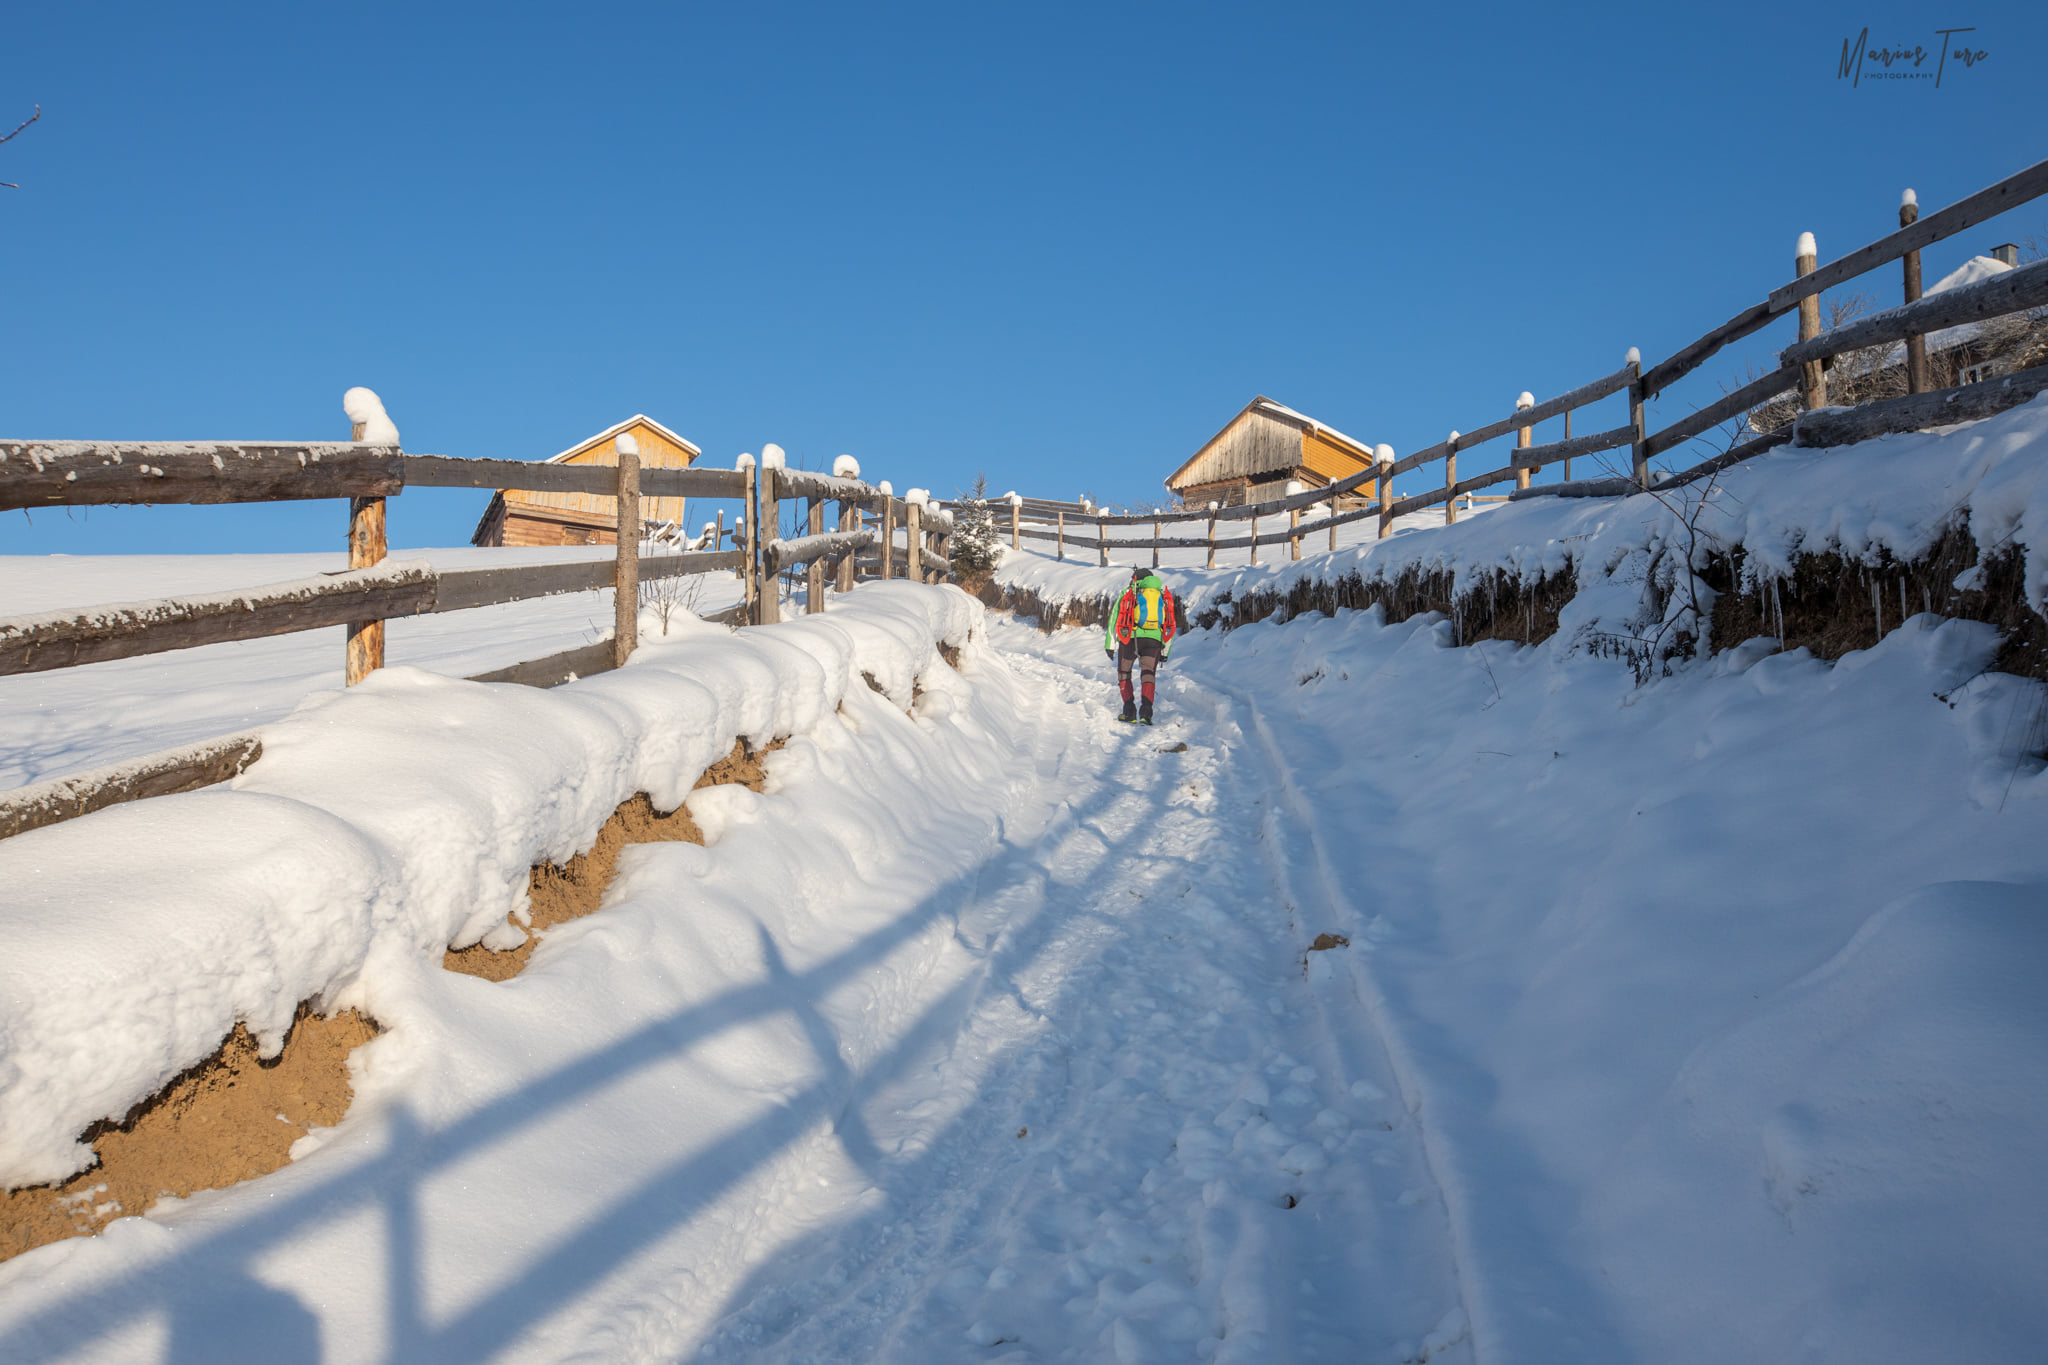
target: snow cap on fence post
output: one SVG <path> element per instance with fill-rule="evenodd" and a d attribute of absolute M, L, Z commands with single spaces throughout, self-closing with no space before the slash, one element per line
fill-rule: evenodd
<path fill-rule="evenodd" d="M 379 396 L 367 387 L 350 387 L 343 396 L 343 406 L 353 428 L 360 428 L 352 436 L 352 440 L 366 444 L 398 446 L 400 442 L 399 432 L 389 417 Z"/>
<path fill-rule="evenodd" d="M 778 444 L 769 443 L 764 445 L 760 460 L 760 466 L 764 469 L 782 469 L 786 467 L 786 456 L 784 450 Z"/>
<path fill-rule="evenodd" d="M 620 455 L 632 455 L 637 457 L 640 453 L 637 440 L 631 433 L 616 436 L 614 443 L 615 451 Z"/>
<path fill-rule="evenodd" d="M 1523 391 L 1517 397 L 1515 407 L 1520 411 L 1534 406 L 1535 401 L 1531 392 Z"/>
<path fill-rule="evenodd" d="M 1901 207 L 1912 206 L 1917 208 L 1917 195 L 1911 187 L 1904 189 L 1901 200 Z"/>
<path fill-rule="evenodd" d="M 735 459 L 734 470 L 742 471 L 754 468 L 756 464 L 755 458 L 751 452 L 743 452 Z"/>
<path fill-rule="evenodd" d="M 1290 496 L 1296 495 L 1305 491 L 1305 486 L 1300 480 L 1289 480 L 1285 487 L 1285 495 Z"/>
<path fill-rule="evenodd" d="M 1817 245 L 1815 236 L 1811 231 L 1801 232 L 1798 239 L 1795 253 L 1797 257 L 1817 257 Z"/>
<path fill-rule="evenodd" d="M 891 481 L 884 479 L 877 484 L 877 491 L 886 496 L 893 496 L 893 487 Z"/>
<path fill-rule="evenodd" d="M 1631 346 L 1625 356 L 1624 362 L 1625 366 L 1639 366 L 1641 362 L 1639 348 Z"/>
<path fill-rule="evenodd" d="M 841 454 L 835 458 L 832 467 L 833 476 L 839 478 L 858 479 L 860 475 L 860 465 L 858 460 L 849 454 Z"/>

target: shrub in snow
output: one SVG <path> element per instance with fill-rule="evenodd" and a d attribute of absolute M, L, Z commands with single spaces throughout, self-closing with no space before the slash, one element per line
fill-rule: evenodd
<path fill-rule="evenodd" d="M 978 478 L 965 507 L 956 508 L 951 520 L 952 534 L 950 557 L 956 573 L 964 576 L 991 572 L 1000 560 L 1002 548 L 995 516 L 985 497 L 985 479 Z"/>
<path fill-rule="evenodd" d="M 387 414 L 379 396 L 373 390 L 358 386 L 346 390 L 343 399 L 344 411 L 352 425 L 362 425 L 363 433 L 357 439 L 366 444 L 395 446 L 400 444 L 399 432 Z"/>

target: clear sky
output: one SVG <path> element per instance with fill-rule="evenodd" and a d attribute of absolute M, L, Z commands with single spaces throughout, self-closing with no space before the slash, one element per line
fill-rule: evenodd
<path fill-rule="evenodd" d="M 1161 497 L 1161 480 L 1258 392 L 1403 453 L 1504 415 L 1524 387 L 1543 397 L 1612 371 L 1632 344 L 1654 362 L 1789 277 L 1797 233 L 1816 231 L 1824 261 L 1891 229 L 1904 186 L 1931 210 L 2048 155 L 2048 6 L 2018 4 L 1531 7 L 1330 5 L 397 5 L 15 3 L 0 43 L 0 132 L 41 104 L 42 120 L 0 149 L 6 285 L 0 332 L 0 436 L 345 439 L 342 390 L 361 383 L 381 393 L 410 451 L 541 459 L 637 411 L 679 430 L 720 467 L 772 440 L 809 468 L 853 452 L 869 476 L 952 495 L 985 471 L 994 489 L 1121 502 Z M 338 549 L 346 513 L 331 502 L 217 509 L 113 509 L 0 517 L 0 553 Z M 1939 50 L 1936 28 L 1968 25 L 1984 60 L 1920 80 L 1836 79 L 1844 39 Z M 465 544 L 485 494 L 413 490 L 391 504 L 395 546 Z M 1928 280 L 1997 242 L 2048 230 L 2048 200 L 1928 252 Z M 1775 329 L 1663 401 L 1663 420 L 1683 414 L 1786 338 Z"/>

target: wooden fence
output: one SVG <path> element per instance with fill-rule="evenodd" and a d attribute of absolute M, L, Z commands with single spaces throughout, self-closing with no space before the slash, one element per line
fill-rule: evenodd
<path fill-rule="evenodd" d="M 1326 532 L 1333 551 L 1339 526 L 1371 518 L 1383 538 L 1399 516 L 1442 505 L 1446 522 L 1456 521 L 1458 502 L 1513 479 L 1516 499 L 1536 495 L 1606 496 L 1690 482 L 1783 444 L 1826 447 L 1993 415 L 2048 390 L 2048 367 L 2037 366 L 1991 381 L 1930 390 L 1925 337 L 1942 329 L 2048 306 L 2048 262 L 2038 262 L 1922 299 L 1920 250 L 2048 193 L 2048 161 L 2042 161 L 1923 219 L 1909 194 L 1900 208 L 1898 230 L 1821 267 L 1809 233 L 1798 240 L 1792 280 L 1655 365 L 1645 368 L 1632 347 L 1621 369 L 1540 403 L 1525 393 L 1512 413 L 1398 459 L 1389 445 L 1377 446 L 1373 466 L 1343 480 L 1266 502 L 1231 507 L 1114 514 L 1077 505 L 1023 499 L 993 506 L 1017 549 L 1026 540 L 1051 543 L 1062 560 L 1070 548 L 1093 551 L 1106 567 L 1111 550 L 1149 552 L 1156 567 L 1161 549 L 1203 548 L 1213 569 L 1217 550 L 1249 548 L 1255 565 L 1259 547 L 1284 545 L 1299 560 L 1304 540 Z M 1781 351 L 1774 369 L 1652 432 L 1645 421 L 1646 404 L 1695 373 L 1721 349 L 1796 311 L 1799 340 Z M 1827 398 L 1827 363 L 1846 352 L 1904 342 L 1908 394 L 1848 408 L 1829 408 Z M 1753 438 L 1652 484 L 1651 461 L 1778 397 L 1797 392 L 1801 410 L 1793 424 Z M 1823 334 L 1819 323 L 1819 293 L 1895 262 L 1902 263 L 1904 305 Z M 1573 434 L 1573 413 L 1615 395 L 1626 395 L 1627 421 L 1589 434 Z M 1511 435 L 1516 438 L 1503 466 L 1460 479 L 1459 454 Z M 1628 449 L 1628 474 L 1573 483 L 1571 460 Z M 1436 463 L 1442 466 L 1441 484 L 1403 499 L 1392 496 L 1392 479 Z M 1376 501 L 1341 513 L 1333 500 L 1374 481 Z M 1562 463 L 1564 483 L 1532 487 L 1533 473 Z M 1559 439 L 1537 444 L 1534 428 L 1551 419 L 1563 419 Z M 1149 527 L 1149 538 L 1111 534 L 1128 527 Z M 1199 536 L 1166 533 L 1190 523 L 1202 523 Z M 1328 511 L 1304 523 L 1303 513 L 1321 503 Z"/>
<path fill-rule="evenodd" d="M 742 603 L 705 619 L 740 625 L 779 620 L 778 580 L 799 576 L 808 612 L 825 609 L 827 572 L 841 592 L 861 578 L 902 577 L 929 583 L 949 575 L 950 513 L 898 500 L 865 483 L 782 468 L 726 470 L 641 468 L 636 452 L 622 447 L 616 466 L 580 466 L 422 455 L 352 442 L 279 443 L 0 441 L 0 511 L 77 505 L 260 502 L 322 498 L 349 499 L 349 570 L 245 590 L 0 619 L 0 676 L 44 671 L 220 643 L 345 625 L 345 683 L 353 685 L 384 664 L 384 621 L 614 587 L 615 623 L 612 638 L 475 676 L 472 680 L 547 686 L 621 665 L 636 646 L 641 584 L 684 575 L 732 571 L 743 583 Z M 612 560 L 437 571 L 429 563 L 388 561 L 385 500 L 410 486 L 573 492 L 613 496 L 617 505 L 617 551 Z M 46 783 L 0 796 L 0 838 L 139 797 L 193 789 L 232 777 L 261 755 L 261 738 L 252 731 Z M 642 553 L 641 496 L 738 499 L 749 512 L 731 532 L 736 548 L 682 553 Z M 787 541 L 776 536 L 782 501 L 803 499 L 810 533 Z M 822 522 L 828 503 L 838 504 L 838 528 L 828 533 Z"/>

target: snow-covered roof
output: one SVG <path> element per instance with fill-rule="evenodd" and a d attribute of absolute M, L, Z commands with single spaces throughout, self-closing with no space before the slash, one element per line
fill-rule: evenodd
<path fill-rule="evenodd" d="M 549 459 L 546 463 L 559 463 L 598 444 L 607 443 L 636 424 L 644 424 L 662 436 L 689 452 L 693 459 L 702 453 L 699 447 L 645 414 L 636 414 L 597 434 L 580 441 Z"/>
<path fill-rule="evenodd" d="M 1261 396 L 1255 399 L 1249 410 L 1257 410 L 1271 413 L 1303 424 L 1319 435 L 1352 448 L 1370 457 L 1372 447 L 1303 413 Z"/>
<path fill-rule="evenodd" d="M 1973 257 L 1936 283 L 1924 289 L 1923 296 L 1937 294 L 1950 289 L 1977 283 L 2015 268 L 1990 256 L 1977 255 Z"/>

